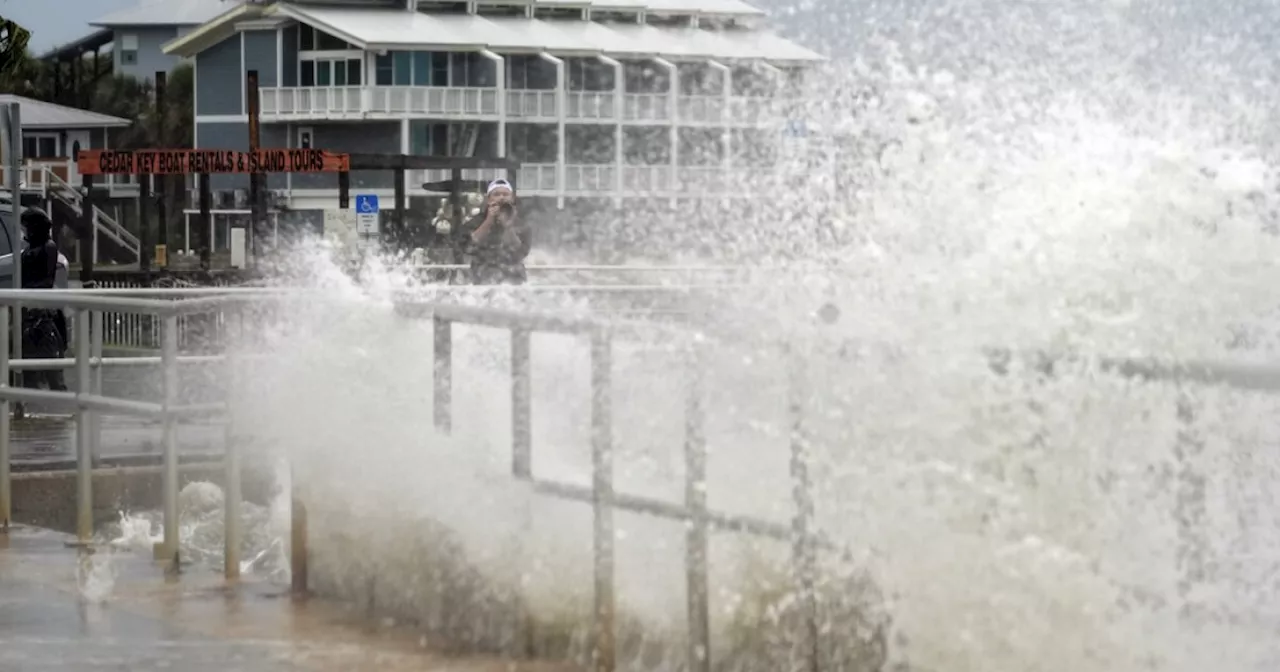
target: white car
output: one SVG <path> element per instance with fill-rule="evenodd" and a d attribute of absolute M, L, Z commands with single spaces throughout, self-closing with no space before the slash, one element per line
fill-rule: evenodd
<path fill-rule="evenodd" d="M 13 269 L 14 265 L 13 252 L 10 241 L 15 239 L 19 241 L 19 249 L 25 249 L 25 241 L 22 240 L 20 227 L 13 216 L 12 209 L 7 201 L 0 201 L 0 288 L 8 289 L 13 287 Z M 62 289 L 68 289 L 69 262 L 63 254 L 59 253 L 55 278 L 55 288 Z"/>

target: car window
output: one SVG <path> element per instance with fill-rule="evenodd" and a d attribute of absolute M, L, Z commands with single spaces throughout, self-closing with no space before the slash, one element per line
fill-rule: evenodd
<path fill-rule="evenodd" d="M 17 231 L 13 228 L 13 219 L 11 211 L 4 209 L 0 209 L 0 256 L 11 254 L 12 250 L 10 243 L 10 231 Z"/>

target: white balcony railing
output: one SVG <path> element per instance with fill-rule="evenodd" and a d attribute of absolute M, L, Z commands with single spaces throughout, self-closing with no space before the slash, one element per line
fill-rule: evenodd
<path fill-rule="evenodd" d="M 596 195 L 612 193 L 616 190 L 616 178 L 615 165 L 565 165 L 565 193 L 576 195 Z"/>
<path fill-rule="evenodd" d="M 367 86 L 368 98 L 367 112 L 375 114 L 399 115 L 403 114 L 474 118 L 496 116 L 498 112 L 497 89 L 474 87 L 422 87 L 400 86 Z"/>
<path fill-rule="evenodd" d="M 445 119 L 494 120 L 498 118 L 498 89 L 489 87 L 366 86 L 362 87 L 265 87 L 261 89 L 261 114 L 265 121 L 344 119 L 416 116 Z M 565 110 L 560 110 L 556 90 L 506 90 L 506 118 L 512 120 L 553 122 L 561 119 L 584 122 L 613 122 L 617 120 L 614 92 L 571 91 L 565 93 Z M 676 120 L 684 124 L 733 125 L 759 125 L 777 121 L 785 115 L 789 101 L 760 97 L 733 97 L 728 99 L 712 95 L 683 95 L 676 98 Z M 673 121 L 670 95 L 665 93 L 623 93 L 621 120 L 625 123 L 660 124 Z"/>
<path fill-rule="evenodd" d="M 518 171 L 517 188 L 522 192 L 539 193 L 556 193 L 558 186 L 558 166 L 552 162 L 547 164 L 523 164 Z"/>
<path fill-rule="evenodd" d="M 623 119 L 629 122 L 659 122 L 671 120 L 670 99 L 669 94 L 644 93 L 640 94 L 624 94 Z"/>
<path fill-rule="evenodd" d="M 559 118 L 559 112 L 557 106 L 557 96 L 555 91 L 539 90 L 512 90 L 507 92 L 507 106 L 506 113 L 509 118 L 526 120 L 531 119 L 546 119 L 555 120 Z"/>
<path fill-rule="evenodd" d="M 568 108 L 566 118 L 580 120 L 597 120 L 604 121 L 616 119 L 615 102 L 615 94 L 610 92 L 591 92 L 573 91 L 566 94 Z"/>

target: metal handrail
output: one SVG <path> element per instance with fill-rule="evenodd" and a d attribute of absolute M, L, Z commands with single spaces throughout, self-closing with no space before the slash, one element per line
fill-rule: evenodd
<path fill-rule="evenodd" d="M 94 295 L 94 290 L 0 290 L 0 389 L 0 523 L 7 532 L 12 516 L 11 449 L 11 404 L 25 402 L 51 402 L 74 408 L 76 428 L 77 501 L 76 544 L 89 546 L 93 533 L 93 460 L 101 441 L 99 414 L 108 412 L 159 419 L 163 425 L 163 540 L 158 548 L 169 562 L 168 569 L 174 571 L 179 567 L 177 422 L 184 419 L 211 416 L 226 416 L 228 428 L 225 455 L 227 498 L 225 529 L 226 576 L 229 580 L 239 576 L 238 552 L 241 535 L 238 501 L 230 501 L 240 493 L 238 448 L 234 443 L 236 391 L 232 386 L 224 402 L 179 404 L 177 364 L 207 364 L 222 361 L 232 368 L 238 366 L 240 357 L 178 356 L 178 316 L 187 312 L 183 302 Z M 43 360 L 10 360 L 10 329 L 11 312 L 20 313 L 19 307 L 74 308 L 75 357 Z M 129 311 L 163 316 L 160 357 L 113 358 L 103 357 L 104 311 Z M 108 366 L 159 365 L 163 374 L 161 402 L 151 402 L 103 395 L 101 369 Z M 73 368 L 76 373 L 76 390 L 61 391 L 14 387 L 10 377 L 13 371 L 55 369 Z"/>

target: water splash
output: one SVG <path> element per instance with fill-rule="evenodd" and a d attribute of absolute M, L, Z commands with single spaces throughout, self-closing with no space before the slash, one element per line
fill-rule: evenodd
<path fill-rule="evenodd" d="M 1277 509 L 1275 401 L 1259 394 L 1134 381 L 1100 373 L 1090 360 L 1102 355 L 1269 358 L 1277 351 L 1273 264 L 1280 252 L 1276 215 L 1275 88 L 1257 86 L 1259 62 L 1251 50 L 1197 39 L 1179 54 L 1174 31 L 1141 22 L 1152 2 L 921 4 L 866 32 L 858 53 L 815 78 L 825 102 L 809 112 L 821 150 L 763 175 L 754 189 L 777 196 L 739 217 L 697 211 L 674 223 L 722 241 L 706 261 L 788 262 L 807 270 L 748 272 L 757 288 L 689 301 L 712 317 L 697 325 L 712 346 L 708 434 L 712 507 L 785 522 L 789 516 L 787 380 L 797 368 L 807 372 L 806 423 L 816 460 L 819 521 L 849 554 L 824 560 L 825 589 L 861 609 L 829 612 L 824 640 L 867 642 L 868 614 L 888 614 L 887 658 L 912 669 L 987 672 L 1110 670 L 1268 670 L 1280 663 Z M 291 279 L 330 290 L 330 298 L 283 310 L 278 328 L 263 320 L 250 347 L 271 360 L 255 369 L 246 405 L 251 433 L 292 462 L 312 509 L 316 576 L 330 591 L 405 615 L 454 644 L 509 649 L 515 636 L 514 595 L 563 651 L 582 652 L 590 616 L 590 519 L 586 507 L 543 498 L 510 478 L 507 337 L 492 330 L 459 327 L 454 336 L 455 432 L 443 437 L 431 423 L 431 325 L 395 316 L 392 295 L 412 288 L 395 266 L 374 264 L 351 282 L 318 252 L 297 254 Z M 678 498 L 683 438 L 679 354 L 657 339 L 619 347 L 614 363 L 618 487 L 628 492 Z M 726 536 L 712 543 L 717 658 L 725 670 L 786 669 L 790 615 L 785 546 Z M 619 517 L 619 603 L 647 635 L 628 645 L 624 670 L 681 670 L 683 618 L 680 527 L 625 515 Z M 534 338 L 534 469 L 542 477 L 587 484 L 590 407 L 586 346 L 569 337 Z M 1051 372 L 1020 360 L 999 376 L 984 354 L 992 347 L 1037 351 L 1056 363 Z M 603 241 L 635 233 L 605 217 L 594 231 Z M 528 297 L 505 299 L 513 307 L 565 308 Z M 812 312 L 827 304 L 839 309 L 834 324 L 814 321 Z M 764 341 L 791 340 L 792 360 Z M 831 669 L 871 667 L 845 659 Z"/>

